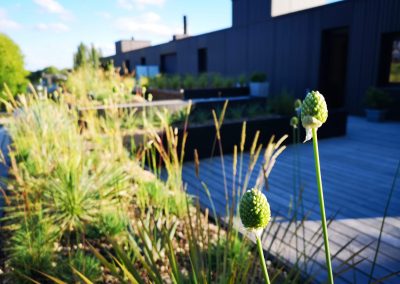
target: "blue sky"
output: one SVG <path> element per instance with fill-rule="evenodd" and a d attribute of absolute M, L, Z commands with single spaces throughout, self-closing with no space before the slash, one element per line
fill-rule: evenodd
<path fill-rule="evenodd" d="M 20 46 L 25 57 L 26 66 L 28 70 L 36 70 L 51 65 L 61 68 L 72 66 L 72 59 L 73 53 L 80 42 L 93 43 L 97 47 L 102 49 L 104 55 L 114 54 L 114 42 L 120 39 L 128 39 L 133 36 L 137 39 L 151 40 L 153 45 L 172 39 L 172 33 L 183 33 L 182 15 L 188 15 L 188 30 L 191 35 L 199 34 L 231 26 L 231 0 L 204 0 L 200 1 L 178 0 L 0 0 L 0 32 L 6 33 Z"/>

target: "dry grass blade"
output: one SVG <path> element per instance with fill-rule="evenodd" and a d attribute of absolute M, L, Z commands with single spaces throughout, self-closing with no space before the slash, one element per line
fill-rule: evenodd
<path fill-rule="evenodd" d="M 38 271 L 38 273 L 42 274 L 44 276 L 52 281 L 57 284 L 67 284 L 67 283 L 55 277 L 50 275 L 43 272 Z"/>
<path fill-rule="evenodd" d="M 370 247 L 373 242 L 374 244 L 374 241 L 371 242 L 365 245 L 360 249 L 354 253 L 345 260 L 338 266 L 337 265 L 336 269 L 338 272 L 339 270 L 338 275 L 341 273 L 339 273 L 341 268 L 347 265 L 349 266 L 354 265 L 349 263 L 352 261 L 358 256 L 366 249 Z"/>
<path fill-rule="evenodd" d="M 93 284 L 93 282 L 89 280 L 89 279 L 76 269 L 73 267 L 71 267 L 71 268 L 76 275 L 78 275 L 79 278 L 86 284 Z"/>
<path fill-rule="evenodd" d="M 390 204 L 392 199 L 393 194 L 397 180 L 398 177 L 400 172 L 400 160 L 399 162 L 396 171 L 388 197 L 385 207 L 382 221 L 381 225 L 377 244 L 371 269 L 369 276 L 372 280 L 374 272 L 374 271 L 378 256 L 383 231 Z"/>
<path fill-rule="evenodd" d="M 367 259 L 366 257 L 363 257 L 358 260 L 354 262 L 354 261 L 345 268 L 342 268 L 344 269 L 338 271 L 334 271 L 334 278 L 336 278 L 341 275 L 352 269 L 355 269 L 357 266 L 358 265 Z"/>
<path fill-rule="evenodd" d="M 400 271 L 396 271 L 396 272 L 391 273 L 381 278 L 376 280 L 377 281 L 372 282 L 373 284 L 384 283 L 386 282 L 384 281 L 391 279 L 393 277 L 400 275 Z"/>
<path fill-rule="evenodd" d="M 195 173 L 197 178 L 199 178 L 199 170 L 200 166 L 199 157 L 197 149 L 194 149 L 194 157 Z"/>

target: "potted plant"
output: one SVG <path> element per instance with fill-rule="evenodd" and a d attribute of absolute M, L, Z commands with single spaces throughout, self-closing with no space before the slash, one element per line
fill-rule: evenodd
<path fill-rule="evenodd" d="M 264 73 L 260 72 L 256 72 L 254 73 L 253 73 L 250 79 L 250 85 L 249 83 L 250 89 L 250 95 L 258 97 L 267 97 L 269 93 L 269 84 L 267 81 L 267 75 Z"/>
<path fill-rule="evenodd" d="M 374 87 L 369 87 L 366 93 L 365 100 L 365 109 L 366 117 L 368 121 L 377 122 L 384 121 L 386 116 L 387 109 L 389 106 L 391 101 L 389 95 L 382 90 Z"/>

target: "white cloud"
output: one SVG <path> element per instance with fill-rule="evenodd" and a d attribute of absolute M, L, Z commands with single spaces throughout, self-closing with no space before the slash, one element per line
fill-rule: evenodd
<path fill-rule="evenodd" d="M 178 33 L 179 29 L 169 26 L 162 22 L 160 16 L 153 12 L 149 12 L 136 17 L 122 17 L 117 19 L 115 23 L 115 27 L 122 32 L 127 33 L 134 34 L 135 38 L 139 36 L 143 39 L 149 39 L 155 36 L 159 38 L 161 37 L 165 40 L 166 37 L 170 37 L 174 34 Z"/>
<path fill-rule="evenodd" d="M 143 18 L 147 20 L 146 21 L 154 23 L 159 22 L 160 22 L 161 18 L 157 13 L 153 12 L 148 12 L 144 14 Z"/>
<path fill-rule="evenodd" d="M 109 13 L 104 11 L 100 11 L 100 12 L 95 13 L 96 15 L 102 18 L 107 20 L 112 18 L 112 15 Z"/>
<path fill-rule="evenodd" d="M 26 69 L 32 71 L 42 69 L 48 66 L 55 66 L 58 68 L 72 67 L 72 55 L 76 48 L 75 44 L 69 42 L 65 42 L 65 44 L 60 44 L 59 41 L 53 40 L 46 40 L 46 48 L 43 48 L 43 44 L 21 45 L 22 52 L 25 56 Z"/>
<path fill-rule="evenodd" d="M 153 5 L 162 6 L 165 2 L 165 0 L 136 0 L 134 1 L 138 3 L 138 4 L 145 5 Z"/>
<path fill-rule="evenodd" d="M 50 31 L 58 33 L 64 32 L 68 32 L 70 29 L 68 26 L 62 23 L 51 23 L 47 24 L 43 23 L 39 23 L 34 27 L 38 30 L 43 31 Z"/>
<path fill-rule="evenodd" d="M 34 0 L 35 3 L 50 13 L 60 14 L 65 12 L 65 10 L 63 6 L 61 4 L 54 0 Z"/>
<path fill-rule="evenodd" d="M 166 1 L 167 0 L 118 0 L 118 3 L 121 8 L 132 10 L 130 9 L 137 8 L 142 9 L 147 6 L 159 6 L 159 7 L 163 6 Z"/>
<path fill-rule="evenodd" d="M 0 8 L 0 29 L 1 31 L 16 30 L 21 28 L 21 25 L 18 23 L 8 18 L 7 12 L 3 9 Z"/>
<path fill-rule="evenodd" d="M 49 13 L 56 14 L 60 15 L 60 16 L 62 19 L 67 20 L 72 18 L 72 14 L 67 10 L 58 2 L 55 0 L 33 0 L 35 3 L 45 11 Z"/>
<path fill-rule="evenodd" d="M 101 43 L 96 43 L 94 44 L 96 48 L 101 50 L 103 56 L 107 56 L 115 54 L 115 47 L 114 43 L 108 42 L 103 42 Z"/>

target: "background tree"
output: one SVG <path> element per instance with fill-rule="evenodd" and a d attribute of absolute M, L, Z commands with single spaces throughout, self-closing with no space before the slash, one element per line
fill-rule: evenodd
<path fill-rule="evenodd" d="M 77 68 L 85 66 L 87 65 L 88 57 L 88 50 L 87 46 L 83 43 L 80 43 L 77 49 L 77 51 L 74 55 L 74 69 L 79 69 Z"/>
<path fill-rule="evenodd" d="M 26 76 L 30 73 L 25 70 L 23 56 L 20 49 L 18 45 L 13 42 L 7 35 L 0 33 L 0 94 L 4 89 L 4 84 L 7 84 L 13 94 L 25 92 L 27 84 Z"/>
<path fill-rule="evenodd" d="M 77 51 L 74 55 L 74 69 L 78 69 L 79 67 L 88 66 L 95 68 L 98 68 L 100 65 L 101 52 L 98 48 L 97 50 L 93 44 L 92 44 L 90 48 L 86 45 L 84 43 L 80 43 L 77 49 Z"/>
<path fill-rule="evenodd" d="M 97 50 L 93 44 L 91 46 L 89 57 L 90 63 L 93 67 L 97 69 L 100 65 L 100 59 L 102 56 L 101 52 L 98 48 Z"/>

